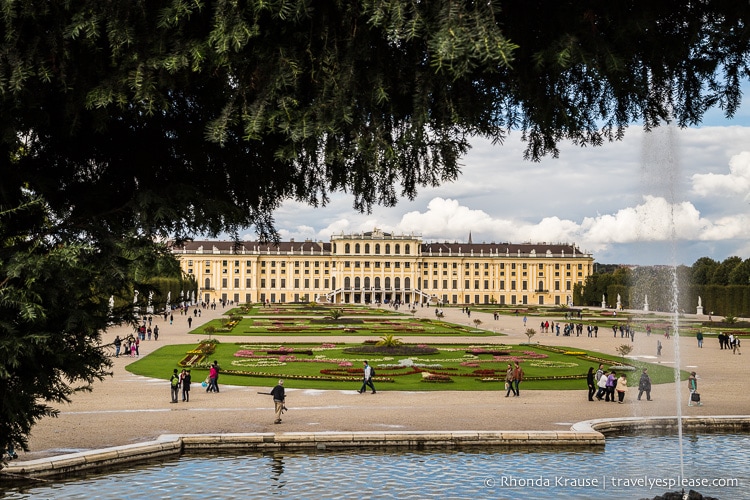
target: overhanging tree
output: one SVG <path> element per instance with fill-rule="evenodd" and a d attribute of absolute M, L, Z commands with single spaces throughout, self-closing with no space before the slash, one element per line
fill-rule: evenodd
<path fill-rule="evenodd" d="M 117 267 L 117 276 L 128 276 L 129 262 L 105 257 L 127 254 L 126 239 L 141 248 L 158 237 L 186 238 L 198 233 L 214 235 L 254 226 L 262 238 L 274 238 L 273 210 L 287 198 L 323 205 L 332 191 L 347 191 L 359 211 L 415 195 L 419 187 L 456 179 L 471 136 L 483 136 L 502 142 L 511 129 L 521 130 L 530 160 L 556 153 L 560 140 L 591 146 L 621 137 L 627 124 L 641 120 L 649 128 L 668 118 L 684 126 L 698 122 L 709 107 L 718 106 L 731 116 L 739 105 L 741 80 L 748 76 L 749 5 L 733 1 L 693 1 L 679 7 L 663 2 L 502 2 L 379 0 L 313 2 L 309 0 L 215 1 L 80 0 L 76 2 L 9 0 L 0 5 L 0 207 L 4 256 L 0 266 L 2 292 L 14 297 L 15 308 L 3 309 L 0 334 L 9 345 L 47 344 L 54 335 L 30 338 L 36 327 L 18 313 L 35 309 L 59 321 L 50 331 L 67 332 L 77 313 L 87 361 L 72 379 L 88 381 L 107 365 L 92 346 L 106 322 L 101 295 L 110 289 L 88 290 L 67 313 L 40 288 L 34 297 L 20 294 L 24 286 L 13 282 L 12 256 L 20 263 L 62 250 L 86 258 L 62 260 L 85 275 L 97 269 L 91 259 Z M 9 349 L 0 372 L 3 385 L 26 373 Z M 25 446 L 25 428 L 3 429 L 2 442 Z M 75 360 L 51 357 L 37 370 L 67 369 Z M 43 202 L 42 217 L 19 210 L 30 196 Z M 45 245 L 28 250 L 42 223 Z M 11 392 L 3 392 L 3 407 L 11 408 L 15 401 Z M 51 385 L 64 383 L 60 378 L 43 381 Z M 128 289 L 127 278 L 115 288 Z"/>

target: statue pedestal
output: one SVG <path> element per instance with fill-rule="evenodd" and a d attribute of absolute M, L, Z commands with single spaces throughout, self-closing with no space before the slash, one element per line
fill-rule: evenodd
<path fill-rule="evenodd" d="M 648 312 L 649 310 L 649 306 L 646 302 L 646 304 L 644 304 L 643 310 L 644 312 Z"/>
<path fill-rule="evenodd" d="M 699 315 L 703 315 L 703 307 L 698 305 L 696 314 Z"/>

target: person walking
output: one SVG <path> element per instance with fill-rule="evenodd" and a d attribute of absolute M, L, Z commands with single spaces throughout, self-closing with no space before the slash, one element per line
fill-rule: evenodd
<path fill-rule="evenodd" d="M 616 390 L 618 398 L 618 403 L 623 405 L 625 394 L 628 390 L 627 383 L 627 379 L 625 374 L 623 372 L 617 381 Z"/>
<path fill-rule="evenodd" d="M 700 348 L 702 348 L 703 344 L 703 335 L 701 331 L 699 331 L 696 335 L 696 337 L 699 349 Z"/>
<path fill-rule="evenodd" d="M 648 368 L 643 368 L 641 376 L 639 382 L 639 392 L 637 398 L 640 401 L 643 393 L 645 392 L 647 397 L 647 401 L 652 401 L 650 393 L 651 393 L 651 381 L 650 377 L 647 372 L 648 372 Z"/>
<path fill-rule="evenodd" d="M 593 367 L 589 367 L 587 375 L 588 395 L 588 401 L 594 401 L 593 397 L 597 390 L 597 386 L 595 382 L 595 373 Z"/>
<path fill-rule="evenodd" d="M 182 402 L 189 402 L 189 397 L 191 381 L 191 373 L 189 369 L 183 370 L 182 381 L 181 379 L 182 395 Z"/>
<path fill-rule="evenodd" d="M 209 382 L 207 387 L 206 392 L 214 392 L 218 393 L 219 389 L 217 384 L 219 368 L 216 359 L 210 366 L 209 371 Z"/>
<path fill-rule="evenodd" d="M 688 406 L 694 406 L 692 402 L 695 402 L 697 406 L 702 406 L 703 404 L 700 400 L 700 396 L 697 392 L 697 376 L 695 371 L 692 371 L 688 379 L 689 397 L 688 402 Z"/>
<path fill-rule="evenodd" d="M 175 368 L 171 377 L 170 376 L 171 399 L 171 403 L 178 403 L 178 398 L 180 383 L 180 377 L 176 368 Z"/>
<path fill-rule="evenodd" d="M 280 424 L 282 421 L 281 417 L 282 413 L 285 408 L 285 390 L 283 386 L 283 380 L 280 379 L 277 384 L 272 390 L 270 394 L 272 395 L 275 406 L 275 414 L 276 418 L 273 424 Z"/>
<path fill-rule="evenodd" d="M 515 361 L 515 366 L 513 374 L 514 396 L 519 398 L 520 394 L 520 390 L 519 386 L 521 381 L 523 380 L 524 372 L 520 365 L 518 361 Z"/>
<path fill-rule="evenodd" d="M 376 390 L 374 386 L 372 381 L 373 371 L 371 367 L 369 366 L 368 361 L 364 361 L 363 376 L 363 383 L 361 388 L 358 392 L 361 394 L 365 392 L 368 385 L 372 390 L 372 394 L 376 394 Z"/>
<path fill-rule="evenodd" d="M 122 343 L 122 341 L 119 336 L 120 335 L 117 335 L 113 342 L 114 345 L 116 350 L 115 357 L 119 357 L 120 352 Z"/>
<path fill-rule="evenodd" d="M 510 397 L 509 396 L 512 391 L 515 397 L 515 390 L 513 386 L 513 373 L 514 371 L 512 363 L 508 363 L 506 373 L 505 379 L 506 397 Z"/>

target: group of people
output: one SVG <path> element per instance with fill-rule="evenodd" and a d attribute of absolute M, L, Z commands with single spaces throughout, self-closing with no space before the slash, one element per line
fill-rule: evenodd
<path fill-rule="evenodd" d="M 738 354 L 740 347 L 740 339 L 731 333 L 727 334 L 720 332 L 717 337 L 719 341 L 721 351 L 722 350 L 732 350 L 733 354 Z M 702 334 L 699 340 L 699 347 L 703 346 L 702 345 Z"/>
<path fill-rule="evenodd" d="M 189 402 L 189 398 L 191 382 L 191 374 L 190 369 L 183 369 L 179 374 L 177 369 L 175 368 L 171 377 L 170 378 L 171 403 L 178 403 L 179 396 L 181 391 L 183 402 Z"/>
<path fill-rule="evenodd" d="M 617 395 L 617 402 L 623 405 L 625 396 L 628 391 L 628 383 L 626 374 L 622 373 L 619 377 L 614 370 L 607 372 L 603 369 L 603 364 L 600 364 L 598 369 L 595 373 L 593 367 L 590 367 L 587 374 L 588 396 L 588 401 L 594 401 L 594 397 L 597 401 L 615 402 L 615 395 Z M 645 391 L 648 401 L 652 401 L 651 396 L 651 381 L 646 368 L 644 368 L 639 383 L 639 387 L 638 400 L 640 400 Z"/>
<path fill-rule="evenodd" d="M 139 357 L 139 348 L 140 340 L 139 336 L 130 335 L 124 340 L 117 335 L 113 342 L 115 349 L 115 357 L 119 357 L 121 353 L 125 356 L 135 357 Z"/>
<path fill-rule="evenodd" d="M 184 369 L 180 372 L 175 368 L 170 378 L 171 400 L 172 403 L 177 403 L 181 392 L 183 402 L 189 402 L 189 397 L 191 382 L 191 374 L 190 369 Z M 205 382 L 206 392 L 220 392 L 218 385 L 219 367 L 218 363 L 215 359 L 209 368 L 209 374 Z"/>
<path fill-rule="evenodd" d="M 150 323 L 151 320 L 149 318 L 149 325 L 143 324 L 137 329 L 137 337 L 141 340 L 145 341 L 146 340 L 151 340 L 153 333 L 154 340 L 158 340 L 159 333 L 159 329 L 158 325 L 154 325 L 153 331 Z"/>
<path fill-rule="evenodd" d="M 622 374 L 618 377 L 614 370 L 607 372 L 603 369 L 603 364 L 600 364 L 598 370 L 594 373 L 594 368 L 590 367 L 587 374 L 588 396 L 588 401 L 594 401 L 595 397 L 598 401 L 615 402 L 615 394 L 617 394 L 617 400 L 620 404 L 624 403 L 625 394 L 628 392 L 627 379 L 626 375 Z M 637 400 L 640 401 L 645 392 L 647 401 L 653 401 L 651 395 L 652 383 L 647 368 L 643 368 L 639 379 Z M 700 402 L 700 396 L 697 392 L 697 376 L 695 371 L 692 371 L 688 379 L 688 387 L 689 391 L 688 406 L 702 406 L 703 402 Z"/>

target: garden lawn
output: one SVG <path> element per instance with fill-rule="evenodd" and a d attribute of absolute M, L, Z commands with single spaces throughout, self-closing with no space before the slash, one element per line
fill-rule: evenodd
<path fill-rule="evenodd" d="M 212 320 L 189 333 L 208 337 L 209 332 L 212 336 L 271 336 L 276 335 L 283 337 L 291 335 L 298 336 L 374 336 L 379 337 L 387 333 L 396 334 L 400 336 L 419 335 L 442 336 L 462 336 L 503 335 L 493 332 L 478 328 L 436 320 L 421 318 L 417 319 L 404 317 L 375 318 L 371 317 L 329 319 L 286 316 L 270 318 L 242 317 L 236 325 L 224 318 Z"/>
<path fill-rule="evenodd" d="M 350 304 L 346 305 L 338 304 L 300 303 L 271 303 L 270 307 L 266 307 L 261 304 L 253 304 L 237 307 L 230 310 L 225 314 L 232 314 L 246 316 L 277 316 L 281 315 L 310 316 L 332 316 L 336 310 L 344 316 L 375 316 L 398 315 L 408 313 L 407 307 L 396 310 L 389 308 L 374 308 Z"/>
<path fill-rule="evenodd" d="M 434 344 L 425 347 L 439 349 L 435 354 L 382 354 L 356 352 L 363 348 L 373 349 L 373 344 L 336 344 L 322 343 L 297 344 L 217 343 L 214 352 L 205 356 L 191 367 L 193 381 L 198 384 L 207 377 L 209 363 L 217 359 L 221 368 L 220 384 L 247 386 L 273 386 L 278 378 L 285 378 L 289 387 L 337 390 L 358 389 L 361 382 L 363 361 L 367 359 L 376 371 L 375 384 L 378 390 L 430 391 L 435 390 L 503 390 L 507 362 L 518 359 L 525 372 L 524 388 L 528 390 L 582 390 L 586 388 L 586 373 L 589 367 L 597 368 L 601 361 L 606 367 L 620 364 L 621 358 L 594 352 L 547 346 Z M 165 346 L 127 366 L 128 371 L 138 375 L 164 379 L 166 383 L 174 368 L 184 368 L 178 363 L 190 357 L 185 353 L 196 350 L 197 344 Z M 626 372 L 630 386 L 637 386 L 642 367 L 648 367 L 653 384 L 673 382 L 673 370 L 666 366 L 628 359 L 627 363 L 634 369 Z M 682 380 L 687 379 L 687 372 L 682 372 Z"/>

